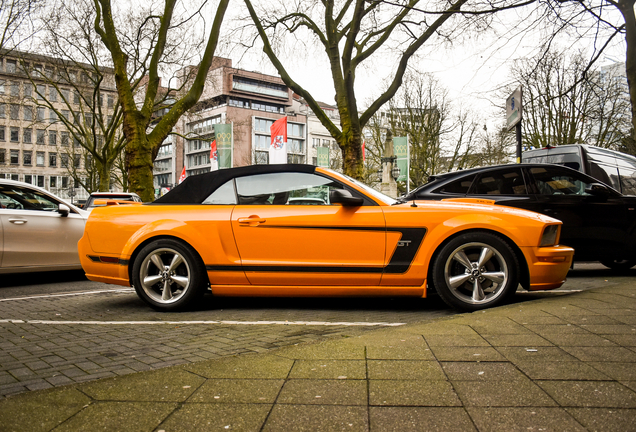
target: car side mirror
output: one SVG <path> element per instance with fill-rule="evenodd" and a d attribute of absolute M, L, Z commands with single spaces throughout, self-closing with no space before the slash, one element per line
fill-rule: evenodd
<path fill-rule="evenodd" d="M 359 197 L 354 197 L 348 190 L 342 189 L 334 189 L 329 192 L 330 203 L 339 203 L 345 206 L 361 206 L 364 202 L 363 198 Z"/>
<path fill-rule="evenodd" d="M 62 217 L 67 217 L 70 212 L 70 208 L 67 205 L 63 204 L 59 204 L 57 212 L 60 213 Z"/>
<path fill-rule="evenodd" d="M 606 198 L 610 196 L 611 195 L 611 191 L 604 185 L 599 183 L 592 183 L 589 187 L 585 189 L 585 192 L 589 194 L 594 196 Z"/>

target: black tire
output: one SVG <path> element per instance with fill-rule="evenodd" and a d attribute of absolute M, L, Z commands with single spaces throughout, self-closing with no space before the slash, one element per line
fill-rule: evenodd
<path fill-rule="evenodd" d="M 520 265 L 517 258 L 510 245 L 499 236 L 484 232 L 474 232 L 458 235 L 443 245 L 433 262 L 432 274 L 433 284 L 437 292 L 445 303 L 454 308 L 464 311 L 474 311 L 502 304 L 516 292 L 519 282 Z M 478 266 L 481 255 L 484 259 L 482 263 Z"/>
<path fill-rule="evenodd" d="M 191 247 L 179 241 L 171 239 L 159 239 L 148 244 L 141 250 L 134 261 L 132 273 L 133 285 L 139 297 L 154 309 L 160 311 L 175 311 L 187 309 L 203 296 L 208 284 L 207 275 L 205 268 L 199 257 Z"/>
<path fill-rule="evenodd" d="M 626 271 L 632 268 L 636 264 L 636 260 L 632 259 L 626 260 L 601 260 L 600 263 L 609 268 L 616 271 Z"/>

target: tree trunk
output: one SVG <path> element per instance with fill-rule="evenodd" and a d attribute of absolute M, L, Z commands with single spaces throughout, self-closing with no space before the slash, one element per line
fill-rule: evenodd
<path fill-rule="evenodd" d="M 636 142 L 636 16 L 634 10 L 635 0 L 623 0 L 619 2 L 619 8 L 625 20 L 626 57 L 626 73 L 631 104 L 631 112 L 632 116 L 631 121 L 632 126 L 631 135 L 628 139 L 631 143 L 631 153 L 636 155 L 636 149 L 634 145 Z"/>

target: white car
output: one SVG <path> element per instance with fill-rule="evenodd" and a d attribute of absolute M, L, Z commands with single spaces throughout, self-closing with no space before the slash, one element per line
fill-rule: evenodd
<path fill-rule="evenodd" d="M 78 253 L 77 244 L 83 234 L 85 223 L 89 213 L 82 210 L 41 188 L 22 182 L 0 179 L 0 274 L 43 271 L 81 269 Z"/>

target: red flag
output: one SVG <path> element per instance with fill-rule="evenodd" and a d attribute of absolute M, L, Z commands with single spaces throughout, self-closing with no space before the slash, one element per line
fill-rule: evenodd
<path fill-rule="evenodd" d="M 178 184 L 182 183 L 185 180 L 186 176 L 186 170 L 185 166 L 184 166 L 181 174 L 178 181 Z"/>
<path fill-rule="evenodd" d="M 218 169 L 218 155 L 216 142 L 214 139 L 211 144 L 210 161 L 211 167 L 211 171 L 219 170 Z"/>
<path fill-rule="evenodd" d="M 363 163 L 366 159 L 365 154 L 365 141 L 363 141 L 362 147 L 362 151 Z"/>
<path fill-rule="evenodd" d="M 269 163 L 272 164 L 287 163 L 287 152 L 286 148 L 287 140 L 287 117 L 282 117 L 282 118 L 274 122 L 270 128 L 271 138 L 271 142 L 269 152 Z"/>

